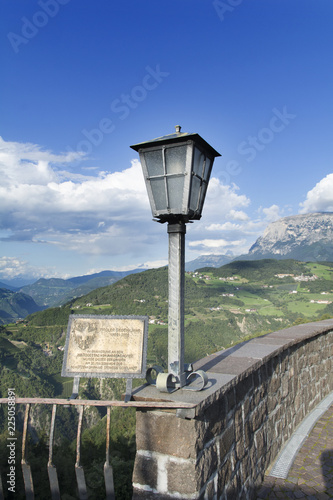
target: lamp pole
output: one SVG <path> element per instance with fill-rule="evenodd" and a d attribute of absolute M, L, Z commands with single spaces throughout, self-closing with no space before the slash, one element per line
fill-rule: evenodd
<path fill-rule="evenodd" d="M 169 247 L 169 251 L 168 260 L 169 264 L 168 273 L 168 289 L 169 293 L 168 316 L 168 366 L 169 372 L 176 378 L 175 382 L 177 387 L 183 387 L 186 383 L 186 377 L 184 369 L 184 303 L 185 281 L 185 240 L 186 226 L 183 221 L 178 223 L 168 223 Z"/>

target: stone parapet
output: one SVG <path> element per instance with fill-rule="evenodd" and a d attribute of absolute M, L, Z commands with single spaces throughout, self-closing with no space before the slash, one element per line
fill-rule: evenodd
<path fill-rule="evenodd" d="M 333 390 L 333 319 L 298 326 L 268 334 L 240 344 L 202 359 L 194 364 L 194 369 L 204 369 L 210 378 L 207 385 L 200 393 L 182 389 L 170 394 L 160 393 L 154 386 L 144 386 L 134 391 L 134 400 L 157 401 L 179 401 L 195 403 L 194 409 L 161 411 L 137 410 L 137 451 L 133 476 L 133 499 L 194 499 L 252 499 L 255 486 L 262 482 L 265 472 L 305 416 L 326 396 Z"/>

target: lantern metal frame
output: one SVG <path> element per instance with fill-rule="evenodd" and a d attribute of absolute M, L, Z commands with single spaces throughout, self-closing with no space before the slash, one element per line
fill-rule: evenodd
<path fill-rule="evenodd" d="M 214 160 L 220 154 L 213 148 L 198 134 L 181 133 L 178 125 L 175 133 L 131 146 L 135 151 L 139 152 L 144 177 L 153 216 L 161 223 L 181 220 L 185 222 L 200 219 Z M 172 160 L 168 157 L 177 153 L 185 158 L 183 168 L 177 171 Z M 182 193 L 176 204 L 172 198 L 172 185 L 179 187 L 175 183 L 182 184 Z M 155 157 L 157 166 L 152 166 Z M 201 155 L 200 162 L 197 155 Z"/>

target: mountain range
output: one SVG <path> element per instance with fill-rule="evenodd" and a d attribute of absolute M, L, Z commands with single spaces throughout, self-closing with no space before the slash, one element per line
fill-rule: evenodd
<path fill-rule="evenodd" d="M 20 291 L 31 296 L 39 306 L 44 308 L 63 304 L 74 298 L 84 295 L 97 288 L 110 285 L 130 274 L 142 272 L 142 269 L 136 269 L 129 271 L 103 271 L 98 273 L 70 278 L 65 280 L 57 278 L 46 279 L 42 278 L 30 285 L 23 286 Z"/>
<path fill-rule="evenodd" d="M 327 213 L 320 213 L 304 214 L 293 216 L 287 216 L 269 224 L 262 235 L 256 241 L 252 246 L 247 254 L 231 257 L 227 255 L 210 255 L 202 256 L 186 265 L 187 270 L 194 270 L 196 263 L 201 264 L 196 268 L 211 267 L 219 267 L 233 261 L 244 260 L 275 259 L 292 259 L 305 262 L 333 262 L 333 213 L 329 212 Z"/>
<path fill-rule="evenodd" d="M 248 254 L 237 257 L 226 255 L 205 255 L 185 264 L 186 271 L 194 271 L 205 267 L 218 268 L 233 261 L 246 260 L 273 259 L 292 259 L 305 262 L 333 262 L 333 213 L 314 213 L 312 214 L 290 216 L 282 218 L 269 224 L 263 234 L 251 247 Z M 16 282 L 0 283 L 0 325 L 24 317 L 30 313 L 50 307 L 61 305 L 77 297 L 83 296 L 96 289 L 110 285 L 130 274 L 142 272 L 142 269 L 135 269 L 127 272 L 105 271 L 90 275 L 74 277 L 66 280 L 57 278 L 46 279 L 42 278 L 34 283 L 23 286 L 19 288 Z"/>
<path fill-rule="evenodd" d="M 98 273 L 70 278 L 66 280 L 57 278 L 46 279 L 42 278 L 32 284 L 26 285 L 19 289 L 8 284 L 0 282 L 0 325 L 21 319 L 34 312 L 42 310 L 49 307 L 60 306 L 73 299 L 85 295 L 95 289 L 110 285 L 130 274 L 142 272 L 142 269 L 133 269 L 135 270 L 121 272 L 115 271 L 105 271 Z"/>

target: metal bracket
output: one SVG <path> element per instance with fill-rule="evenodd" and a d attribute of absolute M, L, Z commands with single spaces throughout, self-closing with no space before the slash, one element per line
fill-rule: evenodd
<path fill-rule="evenodd" d="M 133 380 L 132 378 L 128 378 L 126 382 L 126 391 L 124 400 L 126 404 L 128 402 L 131 400 L 132 390 L 132 384 Z"/>
<path fill-rule="evenodd" d="M 202 370 L 200 370 L 193 372 L 193 368 L 191 364 L 187 364 L 189 365 L 185 365 L 185 370 L 184 375 L 186 379 L 185 385 L 180 386 L 178 378 L 172 373 L 165 373 L 160 366 L 156 365 L 148 369 L 146 375 L 146 379 L 149 385 L 156 385 L 156 388 L 161 392 L 171 393 L 175 391 L 180 388 L 190 391 L 200 391 L 207 385 L 208 381 L 208 377 L 206 373 Z M 201 382 L 193 387 L 185 387 L 188 385 L 199 378 Z M 156 379 L 153 378 L 152 373 L 154 370 L 156 373 Z"/>
<path fill-rule="evenodd" d="M 192 387 L 184 387 L 184 390 L 192 391 L 196 391 L 196 392 L 200 391 L 207 385 L 208 381 L 208 375 L 202 370 L 197 370 L 199 371 L 192 372 L 188 375 L 186 383 L 187 386 L 190 383 L 191 379 L 195 380 L 200 379 L 200 383 L 198 386 Z"/>
<path fill-rule="evenodd" d="M 154 365 L 154 366 L 148 369 L 146 373 L 146 380 L 149 385 L 156 385 L 156 380 L 159 374 L 159 373 L 163 373 L 164 371 L 162 367 L 158 365 Z M 156 376 L 154 379 L 152 375 L 154 371 L 155 373 L 156 371 Z"/>
<path fill-rule="evenodd" d="M 171 393 L 177 390 L 176 383 L 176 377 L 171 373 L 159 373 L 156 380 L 156 387 L 160 392 L 164 392 Z"/>
<path fill-rule="evenodd" d="M 73 385 L 72 394 L 69 399 L 76 399 L 78 396 L 79 388 L 80 378 L 79 376 L 75 376 L 73 381 Z"/>

